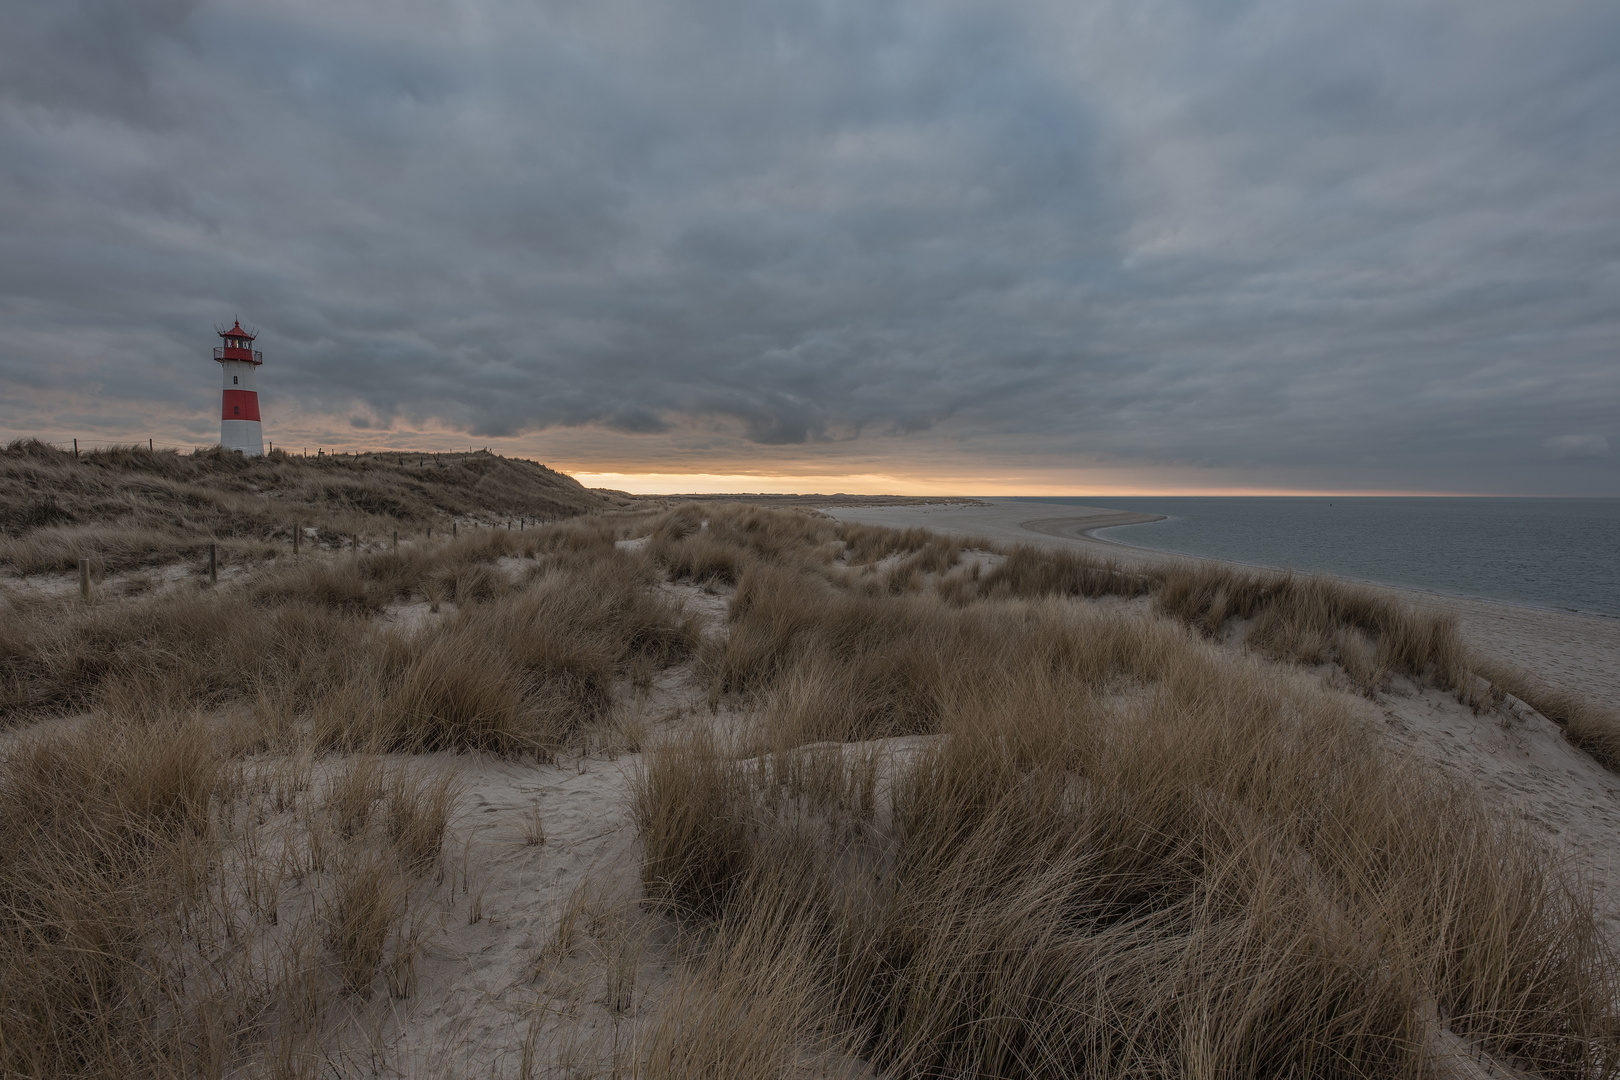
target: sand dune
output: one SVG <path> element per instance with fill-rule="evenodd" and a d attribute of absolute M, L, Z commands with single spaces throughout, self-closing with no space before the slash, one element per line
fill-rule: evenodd
<path fill-rule="evenodd" d="M 714 1075 L 651 1068 L 661 1044 L 705 1046 L 721 1010 L 768 998 L 752 970 L 735 1000 L 704 982 L 694 943 L 666 913 L 668 900 L 643 891 L 644 851 L 633 810 L 639 780 L 660 749 L 696 733 L 744 731 L 751 723 L 819 723 L 853 698 L 824 682 L 798 714 L 790 679 L 774 700 L 715 697 L 714 665 L 727 653 L 710 652 L 617 673 L 613 706 L 552 755 L 390 751 L 374 758 L 381 776 L 416 770 L 429 782 L 452 778 L 457 794 L 436 863 L 416 877 L 382 976 L 353 993 L 322 989 L 326 1012 L 300 1052 L 337 1075 L 630 1075 Z M 1198 642 L 1154 611 L 1147 596 L 1107 595 L 1093 600 L 1011 600 L 1025 615 L 1119 621 L 1121 640 L 1165 636 L 1314 702 L 1343 699 L 1355 731 L 1382 731 L 1403 756 L 1448 770 L 1545 835 L 1593 889 L 1609 940 L 1620 941 L 1620 777 L 1573 747 L 1555 724 L 1511 698 L 1477 709 L 1435 685 L 1395 674 L 1372 692 L 1346 692 L 1345 672 L 1331 663 L 1271 665 L 1242 643 L 1241 620 Z M 238 963 L 237 955 L 279 957 L 273 947 L 307 938 L 300 967 L 325 979 L 341 892 L 336 870 L 316 868 L 316 841 L 357 860 L 386 839 L 392 798 L 379 786 L 370 825 L 347 834 L 338 794 L 369 756 L 318 748 L 298 712 L 294 744 L 246 741 L 225 806 L 222 856 L 259 890 L 247 915 L 221 904 L 234 921 L 230 946 L 210 953 L 236 983 L 278 1002 L 286 988 L 325 983 L 284 979 L 272 964 Z M 493 531 L 433 550 L 491 596 L 429 600 L 425 587 L 404 589 L 377 612 L 342 615 L 351 634 L 388 631 L 400 645 L 438 635 L 483 604 L 491 611 L 584 571 L 551 552 L 566 536 L 590 541 L 593 558 L 663 559 L 645 587 L 694 620 L 695 637 L 716 647 L 738 631 L 730 606 L 742 586 L 708 520 L 654 537 L 652 519 L 617 519 L 555 527 L 552 548 L 521 551 L 541 534 Z M 1027 505 L 931 505 L 831 509 L 841 519 L 1105 554 L 1126 567 L 1160 565 L 1180 557 L 1098 541 L 1089 532 L 1152 517 L 1087 506 L 1063 516 L 1029 517 Z M 1586 625 L 1606 621 L 1403 592 L 1404 599 L 1456 611 L 1476 644 L 1585 691 L 1613 685 L 1615 668 Z M 1014 561 L 1001 553 L 950 550 L 953 562 L 922 569 L 927 550 L 842 552 L 840 603 L 929 612 L 948 628 L 951 610 L 938 599 Z M 268 566 L 224 578 L 214 594 L 184 572 L 133 597 L 103 581 L 93 611 L 151 603 L 168 595 L 235 597 L 284 567 Z M 76 583 L 64 574 L 0 587 L 0 603 L 36 613 L 76 604 Z M 1441 1027 L 1437 1076 L 1511 1075 L 1509 1067 Z M 942 740 L 932 731 L 845 744 L 840 763 L 870 750 L 887 768 Z M 793 1076 L 871 1076 L 864 1063 L 807 1041 Z M 51 716 L 0 738 L 0 755 L 95 721 L 91 715 Z M 228 733 L 259 724 L 240 701 L 200 710 L 198 719 Z M 306 570 L 378 568 L 394 557 L 334 554 L 305 561 Z M 861 669 L 865 677 L 905 668 L 906 652 Z M 1126 687 L 1108 707 L 1136 719 L 1134 690 Z M 922 622 L 889 643 L 954 641 L 921 633 Z M 843 736 L 798 745 L 808 762 Z M 780 610 L 805 615 L 789 580 Z M 798 528 L 807 518 L 782 514 L 774 524 Z M 689 567 L 667 535 L 691 547 Z M 728 543 L 748 534 L 733 522 Z"/>
<path fill-rule="evenodd" d="M 1557 726 L 1530 710 L 1513 706 L 1477 713 L 1449 695 L 1402 680 L 1368 709 L 1410 753 L 1453 771 L 1514 808 L 1567 854 L 1599 893 L 1613 939 L 1620 939 L 1620 878 L 1614 860 L 1620 849 L 1620 778 L 1566 742 Z M 1541 677 L 1610 706 L 1620 705 L 1620 620 L 1388 588 L 1410 604 L 1455 615 L 1468 643 L 1482 652 L 1525 667 Z M 959 536 L 1054 547 L 1077 547 L 1117 560 L 1122 566 L 1157 566 L 1200 559 L 1127 546 L 1088 535 L 1097 529 L 1153 518 L 1099 507 L 1077 507 L 1068 516 L 1031 518 L 1029 504 L 1003 502 L 977 506 L 831 508 L 824 512 L 841 520 L 896 527 L 924 527 Z"/>
<path fill-rule="evenodd" d="M 1454 614 L 1469 643 L 1482 651 L 1515 662 L 1543 678 L 1609 706 L 1620 707 L 1620 620 L 1380 586 L 1415 606 Z M 984 500 L 980 505 L 870 506 L 829 508 L 825 512 L 841 520 L 896 527 L 924 527 L 964 537 L 980 537 L 997 542 L 1080 548 L 1118 561 L 1126 567 L 1209 561 L 1141 548 L 1091 535 L 1099 529 L 1163 519 L 1159 516 L 1088 506 L 1065 507 L 1061 517 L 1023 502 Z"/>

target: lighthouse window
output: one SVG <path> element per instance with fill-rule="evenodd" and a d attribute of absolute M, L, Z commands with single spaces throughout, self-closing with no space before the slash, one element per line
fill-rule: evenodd
<path fill-rule="evenodd" d="M 238 384 L 239 378 L 238 376 L 232 376 L 233 385 Z"/>
<path fill-rule="evenodd" d="M 234 411 L 236 415 L 240 415 L 240 408 L 241 407 L 237 406 Z"/>

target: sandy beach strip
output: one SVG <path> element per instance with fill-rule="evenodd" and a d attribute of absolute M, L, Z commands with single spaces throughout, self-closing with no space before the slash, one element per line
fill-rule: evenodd
<path fill-rule="evenodd" d="M 1620 620 L 1376 585 L 1415 606 L 1454 614 L 1467 641 L 1482 652 L 1517 664 L 1554 683 L 1611 708 L 1620 707 Z M 1101 506 L 1063 507 L 1063 515 L 1053 514 L 1054 507 L 987 498 L 976 505 L 939 505 L 828 507 L 822 511 L 841 520 L 901 528 L 922 527 L 953 535 L 1005 544 L 1019 543 L 1083 550 L 1128 568 L 1215 560 L 1142 548 L 1092 535 L 1096 530 L 1163 519 L 1158 515 L 1134 513 Z"/>

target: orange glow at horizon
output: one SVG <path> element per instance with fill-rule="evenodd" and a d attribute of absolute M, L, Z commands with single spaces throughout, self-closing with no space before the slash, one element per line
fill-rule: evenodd
<path fill-rule="evenodd" d="M 1277 472 L 1250 480 L 1231 471 L 1204 470 L 1194 467 L 1077 464 L 1067 468 L 1047 460 L 1018 462 L 1004 457 L 1007 468 L 997 470 L 995 458 L 937 455 L 930 459 L 873 453 L 819 461 L 760 455 L 751 471 L 731 452 L 697 457 L 688 451 L 670 454 L 681 461 L 626 455 L 623 447 L 612 443 L 600 447 L 580 445 L 578 432 L 551 433 L 548 437 L 474 438 L 446 429 L 347 430 L 295 414 L 266 432 L 266 443 L 291 452 L 459 453 L 486 447 L 496 454 L 542 462 L 586 485 L 648 495 L 711 494 L 831 494 L 982 498 L 1043 496 L 1104 500 L 1111 497 L 1427 497 L 1508 496 L 1522 493 L 1294 485 Z M 77 437 L 83 444 L 143 444 L 155 427 L 157 445 L 190 451 L 210 444 L 214 432 L 198 433 L 158 424 L 98 429 L 86 425 L 6 434 L 6 438 L 36 435 L 65 448 Z"/>
<path fill-rule="evenodd" d="M 598 472 L 554 466 L 568 473 L 588 487 L 612 489 L 642 495 L 715 494 L 833 494 L 941 497 L 1024 497 L 1037 496 L 1085 498 L 1130 497 L 1369 497 L 1454 497 L 1468 494 L 1442 491 L 1321 489 L 1226 485 L 1203 485 L 1102 480 L 1066 481 L 974 477 L 924 478 L 879 473 L 788 475 L 773 473 L 640 473 Z"/>

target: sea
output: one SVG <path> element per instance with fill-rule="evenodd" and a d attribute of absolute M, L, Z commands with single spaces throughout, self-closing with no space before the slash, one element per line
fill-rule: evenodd
<path fill-rule="evenodd" d="M 1620 618 L 1620 498 L 1357 497 L 1088 497 L 1031 497 L 1015 500 L 1032 504 L 1106 507 L 1165 515 L 1164 521 L 1098 530 L 1098 538 L 1156 550 L 1217 558 L 1268 568 L 1327 573 L 1345 578 L 1443 594 Z"/>

